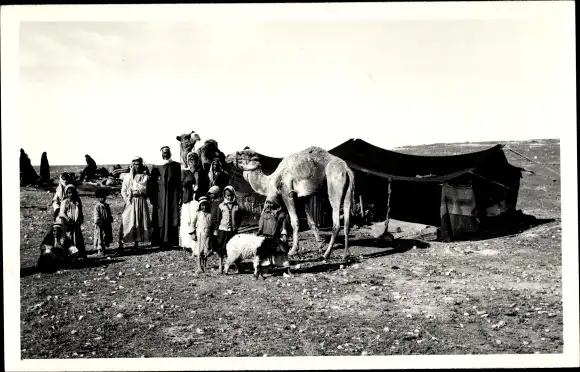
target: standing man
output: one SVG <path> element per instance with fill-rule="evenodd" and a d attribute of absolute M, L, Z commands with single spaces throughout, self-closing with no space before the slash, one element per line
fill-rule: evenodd
<path fill-rule="evenodd" d="M 171 152 L 169 146 L 163 146 L 161 149 L 163 164 L 152 169 L 151 176 L 153 180 L 157 180 L 157 185 L 156 189 L 157 195 L 154 205 L 154 214 L 157 214 L 152 219 L 156 228 L 154 229 L 158 234 L 156 241 L 161 247 L 166 249 L 179 246 L 180 209 L 182 188 L 181 183 L 181 168 L 180 163 L 171 160 Z"/>
<path fill-rule="evenodd" d="M 119 248 L 123 249 L 123 243 L 134 243 L 134 248 L 138 248 L 138 242 L 150 242 L 151 226 L 147 201 L 149 178 L 149 172 L 141 157 L 135 157 L 132 161 L 130 173 L 125 175 L 122 186 L 121 194 L 125 202 L 125 207 L 122 216 L 122 222 L 120 225 Z"/>

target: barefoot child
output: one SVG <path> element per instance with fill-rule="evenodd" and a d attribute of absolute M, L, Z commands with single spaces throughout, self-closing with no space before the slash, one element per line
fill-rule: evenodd
<path fill-rule="evenodd" d="M 199 204 L 198 211 L 193 218 L 191 226 L 190 235 L 192 235 L 192 239 L 196 242 L 195 248 L 195 252 L 193 252 L 192 256 L 197 254 L 198 270 L 195 272 L 204 272 L 207 264 L 207 259 L 210 249 L 210 243 L 215 229 L 215 225 L 211 215 L 209 202 L 206 197 L 201 197 L 199 200 Z"/>
<path fill-rule="evenodd" d="M 109 204 L 106 203 L 106 199 L 107 193 L 103 190 L 99 190 L 95 193 L 99 201 L 95 206 L 93 214 L 95 227 L 94 232 L 94 246 L 99 255 L 103 255 L 105 250 L 113 242 L 112 231 L 112 223 L 113 219 Z"/>

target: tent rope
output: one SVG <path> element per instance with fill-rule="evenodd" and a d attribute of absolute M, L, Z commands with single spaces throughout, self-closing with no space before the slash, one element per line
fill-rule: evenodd
<path fill-rule="evenodd" d="M 511 190 L 515 189 L 515 188 L 507 186 L 503 184 L 478 174 L 472 171 L 469 173 L 485 180 L 491 182 L 507 189 Z"/>
<path fill-rule="evenodd" d="M 508 146 L 506 145 L 503 146 L 508 149 L 510 151 L 523 158 L 540 166 L 541 167 L 546 169 L 552 172 L 558 176 L 559 177 L 560 177 L 560 173 L 534 160 L 529 158 L 522 154 L 514 150 Z"/>

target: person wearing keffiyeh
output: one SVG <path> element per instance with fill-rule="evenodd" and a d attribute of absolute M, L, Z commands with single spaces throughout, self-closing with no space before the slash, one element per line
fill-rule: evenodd
<path fill-rule="evenodd" d="M 149 243 L 151 235 L 151 223 L 149 215 L 149 207 L 147 203 L 149 176 L 148 169 L 144 166 L 142 157 L 135 157 L 132 161 L 129 175 L 125 176 L 122 185 L 121 194 L 125 202 L 125 207 L 122 216 L 122 221 L 119 240 L 119 248 L 122 249 L 124 243 L 134 243 L 134 248 L 137 248 L 139 243 Z"/>

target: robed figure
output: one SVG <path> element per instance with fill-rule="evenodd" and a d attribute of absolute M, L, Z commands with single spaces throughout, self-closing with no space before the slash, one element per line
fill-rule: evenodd
<path fill-rule="evenodd" d="M 152 240 L 163 248 L 177 247 L 179 243 L 180 208 L 182 187 L 181 182 L 181 167 L 180 163 L 171 160 L 171 153 L 168 146 L 164 146 L 161 150 L 164 164 L 154 167 L 151 172 L 152 183 L 156 179 L 152 192 L 156 192 L 156 197 L 152 194 L 153 213 L 152 224 L 154 228 L 153 233 L 158 235 Z"/>

